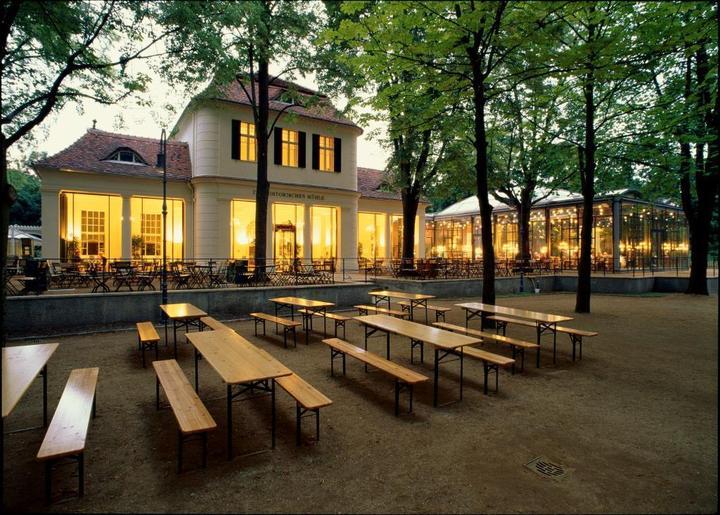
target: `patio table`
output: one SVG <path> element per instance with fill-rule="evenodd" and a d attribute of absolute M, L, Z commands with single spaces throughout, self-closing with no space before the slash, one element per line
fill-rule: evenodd
<path fill-rule="evenodd" d="M 161 310 L 165 313 L 166 317 L 165 328 L 165 341 L 167 345 L 167 319 L 173 320 L 174 348 L 174 355 L 177 359 L 177 329 L 178 325 L 184 326 L 187 334 L 190 325 L 200 328 L 201 326 L 200 318 L 207 316 L 206 313 L 193 305 L 188 303 L 176 303 L 174 304 L 160 305 Z"/>
<path fill-rule="evenodd" d="M 374 297 L 373 301 L 376 306 L 383 301 L 387 301 L 388 309 L 391 309 L 390 299 L 395 298 L 410 301 L 410 318 L 414 321 L 414 309 L 417 307 L 424 308 L 425 312 L 425 323 L 429 323 L 427 304 L 427 300 L 435 298 L 436 297 L 432 295 L 412 293 L 397 291 L 380 290 L 382 291 L 372 291 L 368 294 Z"/>
<path fill-rule="evenodd" d="M 484 322 L 488 315 L 504 315 L 533 321 L 536 325 L 536 343 L 540 346 L 542 333 L 551 332 L 553 335 L 553 346 L 556 347 L 557 323 L 572 320 L 572 317 L 561 315 L 547 314 L 545 313 L 475 302 L 467 303 L 455 304 L 465 310 L 465 327 L 467 328 L 470 320 L 480 317 L 481 321 L 481 329 L 484 329 Z M 540 347 L 538 347 L 536 367 L 540 367 Z"/>
<path fill-rule="evenodd" d="M 320 301 L 295 297 L 280 297 L 269 300 L 275 304 L 275 316 L 278 316 L 279 310 L 285 308 L 290 310 L 291 318 L 294 321 L 294 308 L 297 307 L 305 310 L 307 314 L 304 318 L 305 343 L 308 344 L 310 327 L 309 321 L 314 314 L 319 314 L 323 317 L 324 327 L 324 333 L 327 337 L 327 317 L 326 319 L 327 308 L 335 306 L 335 304 L 330 302 Z"/>
<path fill-rule="evenodd" d="M 292 375 L 292 371 L 270 355 L 254 346 L 247 340 L 233 331 L 207 331 L 187 334 L 187 338 L 195 348 L 195 390 L 199 392 L 198 362 L 201 355 L 221 378 L 226 385 L 227 431 L 227 456 L 229 461 L 232 457 L 233 442 L 232 437 L 232 404 L 234 399 L 248 392 L 253 396 L 255 391 L 263 391 L 271 394 L 272 423 L 271 421 L 272 448 L 275 449 L 276 431 L 275 378 Z"/>

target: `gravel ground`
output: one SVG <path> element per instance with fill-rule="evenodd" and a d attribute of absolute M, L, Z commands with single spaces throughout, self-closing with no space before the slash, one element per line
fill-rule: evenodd
<path fill-rule="evenodd" d="M 329 377 L 329 351 L 315 332 L 307 345 L 284 349 L 281 336 L 254 337 L 251 321 L 230 323 L 238 332 L 282 361 L 335 402 L 321 414 L 321 441 L 312 442 L 314 421 L 306 418 L 303 446 L 294 446 L 294 402 L 281 390 L 278 395 L 278 439 L 275 451 L 253 453 L 270 447 L 269 399 L 246 400 L 234 406 L 235 459 L 226 461 L 224 388 L 216 373 L 201 361 L 202 396 L 219 427 L 209 438 L 208 469 L 200 469 L 198 445 L 188 444 L 185 455 L 186 473 L 176 475 L 176 425 L 171 410 L 156 411 L 153 368 L 142 369 L 134 332 L 123 331 L 38 340 L 61 342 L 49 365 L 49 411 L 54 411 L 71 368 L 99 366 L 98 417 L 91 422 L 86 455 L 86 496 L 80 500 L 69 495 L 77 484 L 73 465 L 56 471 L 54 489 L 61 500 L 48 507 L 43 503 L 43 467 L 34 459 L 43 437 L 42 429 L 5 436 L 5 501 L 7 511 L 104 512 L 652 512 L 717 512 L 718 500 L 718 298 L 675 295 L 620 296 L 594 295 L 591 315 L 574 315 L 574 294 L 500 297 L 497 304 L 575 316 L 567 325 L 600 331 L 600 335 L 586 342 L 582 361 L 572 362 L 567 335 L 559 335 L 557 365 L 545 345 L 540 369 L 535 368 L 533 354 L 522 374 L 501 373 L 499 394 L 482 395 L 482 364 L 466 359 L 464 399 L 459 403 L 433 409 L 431 380 L 416 389 L 413 415 L 394 416 L 393 382 L 381 372 L 365 373 L 360 363 L 348 357 L 347 377 Z M 38 423 L 41 416 L 41 381 L 36 382 L 5 422 L 6 431 Z M 432 363 L 410 365 L 410 347 L 406 338 L 392 337 L 392 359 L 432 378 Z M 449 363 L 440 369 L 440 399 L 453 400 L 458 394 L 458 363 Z M 544 478 L 524 466 L 539 455 L 565 468 L 566 475 L 559 479 Z M 193 373 L 192 348 L 182 343 L 178 360 L 190 379 Z M 361 346 L 363 332 L 351 322 L 346 339 Z M 533 330 L 511 326 L 508 335 L 534 339 Z M 457 307 L 448 314 L 448 322 L 463 323 L 463 313 Z M 384 353 L 384 339 L 370 341 L 370 350 Z M 170 348 L 161 347 L 161 357 L 172 357 Z M 436 301 L 448 306 L 465 299 Z"/>

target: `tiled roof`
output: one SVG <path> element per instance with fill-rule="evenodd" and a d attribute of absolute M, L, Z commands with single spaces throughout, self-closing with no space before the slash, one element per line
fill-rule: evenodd
<path fill-rule="evenodd" d="M 401 195 L 399 191 L 381 191 L 380 188 L 383 184 L 385 177 L 385 172 L 381 170 L 358 167 L 357 172 L 358 191 L 362 198 L 384 199 L 395 200 L 401 200 Z"/>
<path fill-rule="evenodd" d="M 323 120 L 354 127 L 360 129 L 354 122 L 340 114 L 325 95 L 289 82 L 275 79 L 269 87 L 270 110 L 281 111 L 286 107 L 285 111 L 306 117 Z M 251 106 L 250 100 L 244 90 L 236 80 L 219 87 L 215 98 Z M 303 96 L 317 96 L 313 100 L 315 104 L 306 107 L 298 105 L 287 108 L 288 103 L 280 100 L 281 95 L 290 88 Z M 257 85 L 255 92 L 257 96 Z"/>
<path fill-rule="evenodd" d="M 116 175 L 157 178 L 162 177 L 162 168 L 156 168 L 159 140 L 107 132 L 90 128 L 83 136 L 68 147 L 54 155 L 33 164 L 37 166 L 55 169 L 68 169 Z M 182 142 L 167 141 L 167 175 L 169 179 L 187 180 L 191 179 L 191 164 L 188 145 Z M 122 147 L 134 150 L 148 165 L 105 161 L 114 151 Z"/>

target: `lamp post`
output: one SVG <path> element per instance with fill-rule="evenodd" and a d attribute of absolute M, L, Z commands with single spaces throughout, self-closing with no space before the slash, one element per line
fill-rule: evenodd
<path fill-rule="evenodd" d="M 163 306 L 168 303 L 167 288 L 166 244 L 167 220 L 167 198 L 166 200 L 167 188 L 167 142 L 165 129 L 162 129 L 160 140 L 160 145 L 159 152 L 157 156 L 157 167 L 162 166 L 163 172 L 163 192 L 162 215 L 162 258 L 161 281 L 161 297 Z M 165 338 L 167 343 L 167 319 L 163 310 L 163 320 L 165 324 Z"/>

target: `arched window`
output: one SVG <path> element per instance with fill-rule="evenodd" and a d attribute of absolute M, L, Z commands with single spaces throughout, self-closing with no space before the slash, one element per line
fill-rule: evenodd
<path fill-rule="evenodd" d="M 147 163 L 133 150 L 127 147 L 120 147 L 113 152 L 104 160 L 132 164 L 147 165 Z"/>

